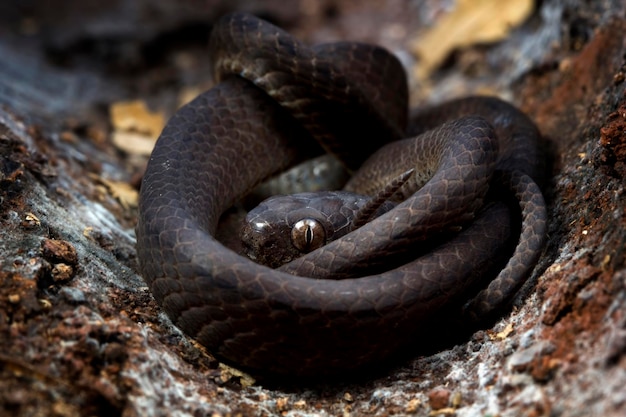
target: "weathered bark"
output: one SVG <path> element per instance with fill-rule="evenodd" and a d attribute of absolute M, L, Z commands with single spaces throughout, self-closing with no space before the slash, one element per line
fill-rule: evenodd
<path fill-rule="evenodd" d="M 428 415 L 433 411 L 460 416 L 621 416 L 626 414 L 626 193 L 626 4 L 619 0 L 596 2 L 555 0 L 541 2 L 533 16 L 501 42 L 459 50 L 430 77 L 431 85 L 414 85 L 414 101 L 437 101 L 484 90 L 512 100 L 533 117 L 545 137 L 554 163 L 545 188 L 550 206 L 550 236 L 538 267 L 511 311 L 493 326 L 432 355 L 415 357 L 389 373 L 348 383 L 305 386 L 257 383 L 250 388 L 246 379 L 224 369 L 202 349 L 175 329 L 162 313 L 136 271 L 133 194 L 144 164 L 147 157 L 113 147 L 107 111 L 112 102 L 137 97 L 171 114 L 180 86 L 210 85 L 205 43 L 211 20 L 232 8 L 263 13 L 307 40 L 352 39 L 380 42 L 408 58 L 408 45 L 437 6 L 425 1 L 309 1 L 105 2 L 65 0 L 65 8 L 47 8 L 48 2 L 29 2 L 30 11 L 5 2 L 0 17 L 0 415 L 314 415 Z"/>

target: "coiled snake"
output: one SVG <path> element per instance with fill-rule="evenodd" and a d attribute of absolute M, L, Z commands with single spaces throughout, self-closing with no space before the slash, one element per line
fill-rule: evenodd
<path fill-rule="evenodd" d="M 223 17 L 212 30 L 210 49 L 218 84 L 182 108 L 167 123 L 153 151 L 141 186 L 137 242 L 140 269 L 154 296 L 175 324 L 221 359 L 251 370 L 282 374 L 321 375 L 358 369 L 384 359 L 416 338 L 419 325 L 473 286 L 509 237 L 519 229 L 519 242 L 503 271 L 466 305 L 464 312 L 478 317 L 506 303 L 522 284 L 537 258 L 545 235 L 546 213 L 543 198 L 533 179 L 542 176 L 537 131 L 531 121 L 513 106 L 494 98 L 477 97 L 453 101 L 418 114 L 408 126 L 406 77 L 398 61 L 381 47 L 352 43 L 339 43 L 309 48 L 273 25 L 244 13 Z M 434 173 L 431 179 L 394 209 L 333 242 L 275 270 L 255 263 L 229 250 L 213 237 L 222 213 L 258 183 L 320 149 L 317 143 L 343 160 L 347 167 L 355 171 L 372 152 L 389 142 L 392 149 L 380 151 L 377 160 L 388 162 L 388 169 L 367 161 L 360 177 L 364 185 L 388 170 L 391 178 L 418 163 Z M 442 241 L 414 261 L 386 271 L 367 272 L 368 257 L 417 243 L 426 242 L 440 230 L 461 231 Z M 523 226 L 513 225 L 508 209 L 503 203 L 485 203 L 489 187 L 516 196 Z M 355 259 L 365 263 L 355 278 L 325 279 L 326 275 L 342 278 Z M 397 139 L 422 135 L 403 146 Z"/>

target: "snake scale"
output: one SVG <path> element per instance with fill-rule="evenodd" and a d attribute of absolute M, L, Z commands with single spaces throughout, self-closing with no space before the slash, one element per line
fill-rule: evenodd
<path fill-rule="evenodd" d="M 166 125 L 152 153 L 141 185 L 136 248 L 141 272 L 155 298 L 175 324 L 220 359 L 259 373 L 317 376 L 360 369 L 383 360 L 420 337 L 416 329 L 449 303 L 469 296 L 463 292 L 475 285 L 509 238 L 520 238 L 507 264 L 492 281 L 465 303 L 464 314 L 478 318 L 504 305 L 521 286 L 538 257 L 545 236 L 546 212 L 541 192 L 533 179 L 541 178 L 541 156 L 538 149 L 539 133 L 531 121 L 513 106 L 493 97 L 477 97 L 455 100 L 424 111 L 409 120 L 405 74 L 397 59 L 380 47 L 346 42 L 307 47 L 279 28 L 248 14 L 231 14 L 216 22 L 211 35 L 210 52 L 218 84 L 177 111 Z M 388 166 L 425 165 L 433 170 L 432 178 L 397 207 L 343 237 L 274 270 L 229 250 L 214 237 L 221 215 L 255 185 L 323 148 L 336 155 L 353 171 L 364 164 L 358 182 L 366 184 L 386 169 L 366 159 L 373 153 Z M 415 260 L 387 271 L 368 272 L 368 259 L 402 247 L 416 241 L 426 244 L 442 229 L 460 231 L 434 245 Z M 490 188 L 493 194 L 509 194 L 519 203 L 517 218 L 504 202 L 485 203 Z M 355 277 L 342 277 L 356 259 L 366 263 Z M 416 136 L 404 149 L 392 151 L 401 138 Z"/>

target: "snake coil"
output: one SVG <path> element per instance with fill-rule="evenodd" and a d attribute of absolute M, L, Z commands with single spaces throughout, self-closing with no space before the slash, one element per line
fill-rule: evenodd
<path fill-rule="evenodd" d="M 520 286 L 537 259 L 545 235 L 546 213 L 543 198 L 533 179 L 542 176 L 537 129 L 527 117 L 511 105 L 494 98 L 476 97 L 449 102 L 421 113 L 408 122 L 406 77 L 399 62 L 382 48 L 357 43 L 339 43 L 309 48 L 273 25 L 244 13 L 223 17 L 213 28 L 210 48 L 218 84 L 179 110 L 167 123 L 151 155 L 141 187 L 137 231 L 137 251 L 141 272 L 155 298 L 174 323 L 221 359 L 255 371 L 279 374 L 322 375 L 354 370 L 382 360 L 417 338 L 418 325 L 432 318 L 433 314 L 471 288 L 516 228 L 520 228 L 518 244 L 503 271 L 467 304 L 466 312 L 480 316 L 506 303 Z M 262 266 L 225 248 L 214 236 L 221 214 L 258 183 L 322 147 L 342 159 L 354 171 L 383 144 L 394 148 L 402 137 L 417 136 L 406 151 L 387 151 L 379 159 L 391 161 L 391 165 L 415 164 L 415 157 L 436 171 L 431 179 L 396 208 L 345 236 L 276 270 Z M 374 251 L 387 251 L 433 235 L 442 228 L 462 230 L 412 262 L 384 272 L 358 271 L 361 276 L 343 279 L 323 279 L 329 274 L 341 275 L 350 270 L 354 257 L 367 261 Z M 522 227 L 513 225 L 508 209 L 503 203 L 484 204 L 489 189 L 503 189 L 518 200 Z M 366 185 L 377 174 L 365 173 L 362 182 Z M 366 162 L 362 172 L 377 171 Z"/>

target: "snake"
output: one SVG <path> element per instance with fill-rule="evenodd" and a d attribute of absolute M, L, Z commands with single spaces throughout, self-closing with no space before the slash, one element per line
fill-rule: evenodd
<path fill-rule="evenodd" d="M 505 306 L 519 289 L 538 260 L 546 232 L 546 206 L 538 183 L 543 175 L 539 132 L 531 120 L 516 107 L 495 97 L 475 96 L 453 100 L 409 115 L 406 73 L 396 57 L 380 46 L 345 41 L 308 47 L 280 28 L 250 14 L 235 13 L 220 18 L 211 31 L 209 50 L 216 84 L 177 111 L 166 124 L 152 151 L 141 185 L 136 233 L 139 270 L 158 303 L 174 324 L 220 360 L 256 374 L 315 377 L 355 372 L 386 361 L 406 346 L 427 338 L 418 330 L 449 305 L 460 304 L 459 314 L 478 320 Z M 336 155 L 355 176 L 351 188 L 361 191 L 377 181 L 385 183 L 410 167 L 424 168 L 426 174 L 414 174 L 403 201 L 387 212 L 339 238 L 274 269 L 232 251 L 215 237 L 222 215 L 257 184 L 307 158 L 326 152 Z M 410 246 L 419 257 L 385 270 L 384 260 Z M 503 268 L 485 284 L 483 277 L 499 256 L 506 256 Z M 513 240 L 514 250 L 504 249 Z"/>

